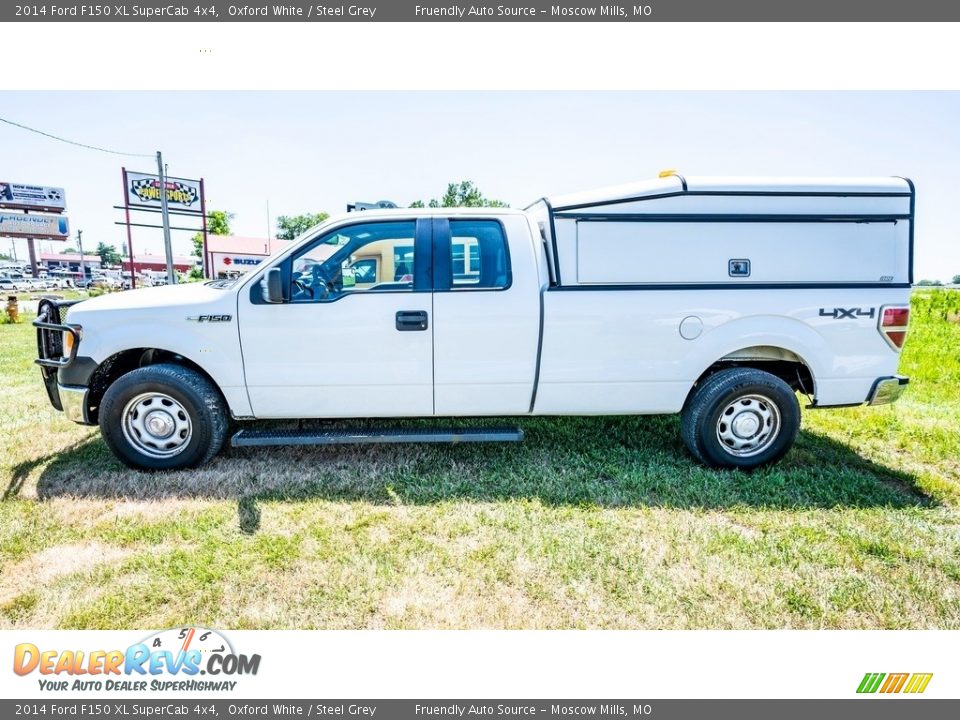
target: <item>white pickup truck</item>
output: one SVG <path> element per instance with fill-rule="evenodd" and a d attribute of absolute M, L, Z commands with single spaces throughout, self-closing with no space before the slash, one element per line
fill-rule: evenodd
<path fill-rule="evenodd" d="M 69 307 L 45 301 L 37 317 L 39 362 L 52 404 L 76 422 L 99 425 L 106 443 L 128 466 L 153 470 L 197 466 L 218 454 L 231 431 L 232 446 L 374 442 L 515 441 L 523 438 L 519 428 L 324 429 L 280 430 L 230 422 L 272 419 L 501 417 L 681 413 L 681 436 L 694 457 L 710 466 L 751 468 L 780 459 L 792 444 L 800 424 L 799 392 L 816 408 L 888 403 L 898 398 L 908 380 L 896 373 L 907 326 L 912 275 L 915 193 L 911 181 L 897 178 L 822 179 L 689 178 L 670 172 L 653 181 L 541 200 L 524 209 L 398 209 L 352 213 L 325 221 L 239 279 L 108 294 Z"/>

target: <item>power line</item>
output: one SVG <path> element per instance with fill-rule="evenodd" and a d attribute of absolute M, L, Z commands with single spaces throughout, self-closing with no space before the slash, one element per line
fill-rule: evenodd
<path fill-rule="evenodd" d="M 13 121 L 0 116 L 0 122 L 32 132 L 46 137 L 55 140 L 79 147 L 116 155 L 135 157 L 154 157 L 154 154 L 127 153 L 82 143 L 54 135 Z"/>

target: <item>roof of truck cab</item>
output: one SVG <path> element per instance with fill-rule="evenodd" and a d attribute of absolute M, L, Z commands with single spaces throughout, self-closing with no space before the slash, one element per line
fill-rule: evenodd
<path fill-rule="evenodd" d="M 387 219 L 391 218 L 404 219 L 429 216 L 451 217 L 460 215 L 469 216 L 499 216 L 524 213 L 522 209 L 503 207 L 452 207 L 430 208 L 408 208 L 373 209 L 343 213 L 331 217 L 322 224 L 326 225 L 334 221 L 354 220 L 367 217 L 378 219 Z"/>
<path fill-rule="evenodd" d="M 912 195 L 912 187 L 908 180 L 898 177 L 687 177 L 676 174 L 672 174 L 668 176 L 588 191 L 546 197 L 554 209 L 560 209 L 629 201 L 674 194 L 762 195 L 769 194 L 802 195 L 860 195 L 869 196 Z"/>

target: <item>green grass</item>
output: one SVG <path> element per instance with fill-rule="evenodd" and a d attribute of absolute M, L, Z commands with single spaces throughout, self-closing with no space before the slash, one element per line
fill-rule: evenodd
<path fill-rule="evenodd" d="M 959 628 L 960 613 L 960 293 L 917 292 L 914 321 L 900 368 L 913 379 L 902 401 L 891 407 L 805 412 L 798 444 L 780 465 L 752 473 L 710 471 L 693 463 L 681 448 L 676 417 L 523 419 L 527 440 L 519 446 L 387 447 L 230 451 L 197 471 L 149 475 L 126 470 L 110 455 L 95 429 L 74 426 L 49 407 L 32 360 L 36 348 L 29 324 L 0 326 L 0 627 L 119 628 L 165 627 L 189 621 L 224 628 L 422 628 L 449 627 L 577 628 Z"/>

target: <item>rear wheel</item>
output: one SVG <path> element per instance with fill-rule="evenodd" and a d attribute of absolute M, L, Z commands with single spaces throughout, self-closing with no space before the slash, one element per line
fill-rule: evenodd
<path fill-rule="evenodd" d="M 228 419 L 224 401 L 218 390 L 201 374 L 189 368 L 171 364 L 158 364 L 137 369 L 122 376 L 107 389 L 99 413 L 100 428 L 105 441 L 117 457 L 129 467 L 145 470 L 163 470 L 195 467 L 209 461 L 222 447 L 227 433 Z"/>
<path fill-rule="evenodd" d="M 749 469 L 776 462 L 788 451 L 794 441 L 800 425 L 800 409 L 795 393 L 783 380 L 767 372 L 750 368 L 731 368 L 711 375 L 694 389 L 682 410 L 681 429 L 683 439 L 690 452 L 700 461 L 712 467 Z"/>

